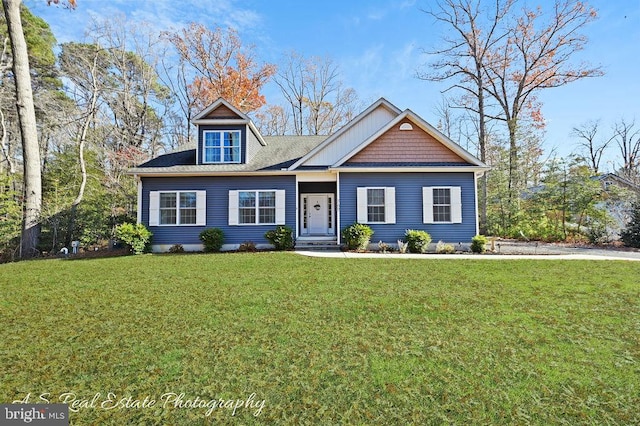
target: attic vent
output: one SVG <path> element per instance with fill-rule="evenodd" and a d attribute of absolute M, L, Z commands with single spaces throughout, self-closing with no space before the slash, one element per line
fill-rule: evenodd
<path fill-rule="evenodd" d="M 410 131 L 414 129 L 410 123 L 403 123 L 399 128 L 400 131 Z"/>

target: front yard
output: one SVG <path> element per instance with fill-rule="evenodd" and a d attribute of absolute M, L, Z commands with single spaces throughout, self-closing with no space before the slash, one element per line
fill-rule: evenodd
<path fill-rule="evenodd" d="M 201 255 L 149 255 L 108 259 L 39 261 L 0 265 L 0 403 L 43 397 L 52 402 L 67 401 L 72 407 L 71 424 L 392 424 L 640 424 L 640 264 L 635 262 L 595 261 L 380 259 L 331 259 L 307 258 L 291 253 Z"/>

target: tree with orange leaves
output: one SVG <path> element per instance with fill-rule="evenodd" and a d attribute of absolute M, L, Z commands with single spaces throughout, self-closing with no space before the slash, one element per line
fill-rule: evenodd
<path fill-rule="evenodd" d="M 518 138 L 519 121 L 525 116 L 541 127 L 545 125 L 537 95 L 543 89 L 559 87 L 584 78 L 604 75 L 599 67 L 592 67 L 584 63 L 574 64 L 574 55 L 585 47 L 587 40 L 580 32 L 585 26 L 597 18 L 597 12 L 584 2 L 575 0 L 556 0 L 550 13 L 546 13 L 540 6 L 534 9 L 524 7 L 521 14 L 509 24 L 509 36 L 492 53 L 492 57 L 486 63 L 484 68 L 487 82 L 485 89 L 498 104 L 500 111 L 498 118 L 506 122 L 509 136 L 509 199 L 512 204 L 518 196 L 520 188 L 518 180 Z"/>
<path fill-rule="evenodd" d="M 255 111 L 267 102 L 260 91 L 263 86 L 276 71 L 275 65 L 269 64 L 258 64 L 251 51 L 251 47 L 245 48 L 235 30 L 217 27 L 210 29 L 201 24 L 192 23 L 186 28 L 176 33 L 166 34 L 169 40 L 177 50 L 181 58 L 191 65 L 197 73 L 189 87 L 192 96 L 195 100 L 195 108 L 202 109 L 214 102 L 220 97 L 224 98 L 243 112 Z"/>

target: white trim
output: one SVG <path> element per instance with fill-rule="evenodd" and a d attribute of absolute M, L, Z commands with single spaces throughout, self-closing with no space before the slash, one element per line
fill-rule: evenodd
<path fill-rule="evenodd" d="M 335 231 L 337 244 L 340 245 L 341 243 L 341 232 L 340 201 L 340 174 L 338 171 L 336 174 L 336 191 L 335 210 Z"/>
<path fill-rule="evenodd" d="M 431 173 L 454 172 L 462 173 L 469 172 L 483 172 L 491 169 L 489 167 L 471 166 L 418 166 L 388 167 L 384 166 L 378 167 L 345 167 L 330 167 L 328 171 L 334 171 L 358 173 L 384 172 L 405 173 L 426 173 L 433 172 Z"/>
<path fill-rule="evenodd" d="M 337 214 L 336 205 L 336 194 L 329 192 L 327 193 L 300 193 L 299 198 L 300 208 L 297 220 L 299 220 L 299 237 L 308 237 L 311 235 L 308 228 L 308 222 L 306 228 L 304 225 L 305 218 L 304 201 L 313 196 L 325 196 L 327 212 L 327 220 L 330 218 L 330 223 L 327 221 L 325 231 L 326 236 L 334 237 L 336 234 L 336 218 Z M 307 205 L 307 209 L 309 209 L 309 205 Z"/>
<path fill-rule="evenodd" d="M 137 200 L 136 219 L 136 223 L 139 224 L 142 222 L 142 216 L 143 208 L 142 210 L 143 196 L 143 191 L 142 180 L 136 175 L 134 175 L 134 178 L 137 183 Z"/>
<path fill-rule="evenodd" d="M 477 183 L 478 185 L 477 178 L 478 178 L 477 174 L 474 174 L 474 194 L 475 204 L 474 208 L 475 208 L 474 212 L 475 216 L 475 226 L 476 230 L 475 234 L 479 236 L 479 220 L 480 220 L 478 208 L 478 188 Z"/>
<path fill-rule="evenodd" d="M 355 148 L 331 166 L 333 169 L 342 165 L 359 152 L 402 121 L 408 119 L 424 131 L 435 138 L 439 142 L 467 162 L 473 165 L 481 167 L 487 167 L 483 162 L 478 159 L 452 140 L 443 134 L 409 109 L 407 109 L 374 134 L 365 140 Z"/>
<path fill-rule="evenodd" d="M 451 224 L 462 223 L 462 210 L 461 187 L 457 186 L 429 186 L 422 188 L 423 200 L 423 223 L 428 224 Z M 435 221 L 433 211 L 434 204 L 433 195 L 433 189 L 450 189 L 450 221 Z"/>
<path fill-rule="evenodd" d="M 242 163 L 242 131 L 238 129 L 226 130 L 217 130 L 211 129 L 209 130 L 202 130 L 202 152 L 203 156 L 202 160 L 200 164 L 207 165 L 236 164 Z M 225 145 L 224 147 L 225 138 L 224 140 L 225 133 L 238 133 L 238 159 L 235 161 L 225 161 L 224 158 Z M 220 147 L 209 147 L 212 149 L 219 148 L 220 157 L 220 161 L 206 161 L 206 133 L 215 133 L 220 134 Z"/>
<path fill-rule="evenodd" d="M 382 106 L 391 112 L 396 114 L 400 114 L 401 110 L 384 98 L 381 98 L 374 103 L 331 136 L 317 146 L 289 167 L 288 170 L 294 170 L 330 144 L 337 139 L 348 130 L 354 126 L 379 107 Z"/>
<path fill-rule="evenodd" d="M 281 225 L 286 225 L 286 191 L 281 189 L 241 189 L 239 190 L 229 190 L 228 223 L 231 226 L 258 226 Z M 239 193 L 243 192 L 255 193 L 256 199 L 256 203 L 255 207 L 256 211 L 256 222 L 252 223 L 240 223 L 239 216 L 240 207 L 239 206 Z M 273 192 L 275 196 L 275 222 L 271 223 L 259 223 L 259 192 Z"/>
<path fill-rule="evenodd" d="M 149 192 L 149 226 L 168 227 L 175 227 L 206 226 L 206 191 L 202 190 L 158 190 Z M 180 193 L 196 193 L 196 204 L 195 208 L 196 212 L 196 219 L 195 223 L 187 224 L 180 224 Z M 175 194 L 176 198 L 176 223 L 172 224 L 164 224 L 160 223 L 160 195 L 164 193 L 169 194 Z"/>
<path fill-rule="evenodd" d="M 363 224 L 392 224 L 396 223 L 396 212 L 395 191 L 395 187 L 371 186 L 373 187 L 357 187 L 356 207 L 357 213 L 357 222 Z M 382 222 L 373 222 L 368 220 L 368 189 L 380 189 L 384 190 L 384 194 L 385 220 Z"/>
<path fill-rule="evenodd" d="M 335 172 L 331 173 L 323 172 L 309 172 L 297 171 L 296 175 L 297 179 L 297 182 L 337 182 L 337 175 Z"/>
<path fill-rule="evenodd" d="M 192 123 L 197 124 L 196 122 L 204 118 L 210 113 L 218 108 L 223 105 L 229 109 L 237 115 L 243 119 L 248 121 L 249 117 L 243 113 L 238 109 L 225 100 L 224 98 L 220 97 L 210 105 L 197 114 L 196 116 L 192 118 Z"/>

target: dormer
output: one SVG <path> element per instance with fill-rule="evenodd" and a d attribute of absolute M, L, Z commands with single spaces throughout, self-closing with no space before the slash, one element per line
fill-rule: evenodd
<path fill-rule="evenodd" d="M 249 163 L 261 146 L 266 146 L 266 143 L 249 117 L 220 97 L 218 100 L 194 117 L 192 123 L 197 126 L 197 133 L 198 137 L 196 153 L 196 165 L 228 165 Z"/>

